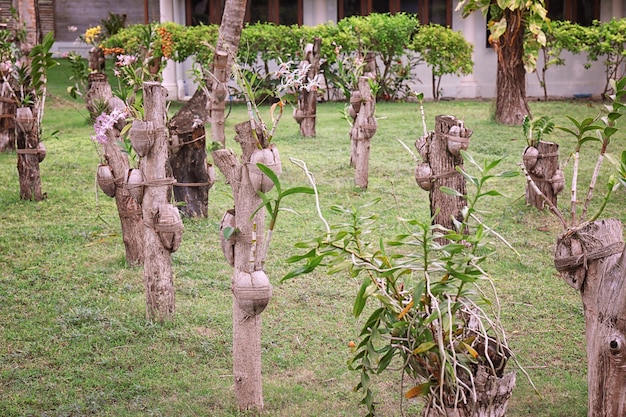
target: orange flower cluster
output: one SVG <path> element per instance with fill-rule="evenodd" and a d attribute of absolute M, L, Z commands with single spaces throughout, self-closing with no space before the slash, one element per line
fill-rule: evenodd
<path fill-rule="evenodd" d="M 114 47 L 112 48 L 102 48 L 104 55 L 111 55 L 115 56 L 124 54 L 125 52 L 123 48 L 118 47 Z"/>
<path fill-rule="evenodd" d="M 161 39 L 161 52 L 165 58 L 171 58 L 173 51 L 173 42 L 171 33 L 164 27 L 160 27 L 156 29 Z"/>

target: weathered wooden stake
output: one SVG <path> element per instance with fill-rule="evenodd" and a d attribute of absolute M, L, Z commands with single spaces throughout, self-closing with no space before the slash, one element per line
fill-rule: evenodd
<path fill-rule="evenodd" d="M 0 152 L 11 152 L 15 150 L 16 132 L 15 118 L 16 114 L 16 103 L 14 98 L 12 97 L 8 82 L 4 80 L 4 76 L 8 74 L 8 70 L 3 70 L 3 66 L 7 65 L 4 63 L 0 63 L 0 144 Z"/>
<path fill-rule="evenodd" d="M 300 134 L 305 137 L 313 137 L 317 134 L 315 130 L 316 122 L 317 92 L 317 88 L 309 88 L 301 91 L 298 100 L 298 106 L 294 111 L 294 118 L 300 125 Z M 319 72 L 320 60 L 321 38 L 315 37 L 314 42 L 306 45 L 304 49 L 304 57 L 299 66 L 310 64 L 304 84 L 307 85 L 318 76 Z"/>
<path fill-rule="evenodd" d="M 263 269 L 266 256 L 265 239 L 265 210 L 259 210 L 252 218 L 252 215 L 262 202 L 256 191 L 266 182 L 262 178 L 257 182 L 258 171 L 254 162 L 259 153 L 270 156 L 261 162 L 279 172 L 280 160 L 272 157 L 278 155 L 276 149 L 267 143 L 261 132 L 257 129 L 257 138 L 253 134 L 250 122 L 245 122 L 234 126 L 237 133 L 235 140 L 241 145 L 242 153 L 241 160 L 230 150 L 226 149 L 213 151 L 213 158 L 216 165 L 225 176 L 233 191 L 235 209 L 228 212 L 223 219 L 224 226 L 230 227 L 235 233 L 227 240 L 222 242 L 224 254 L 234 268 L 232 282 L 233 296 L 233 367 L 235 387 L 235 394 L 238 406 L 242 410 L 250 409 L 263 410 L 263 402 L 261 372 L 261 313 L 271 298 L 271 285 Z"/>
<path fill-rule="evenodd" d="M 557 238 L 554 261 L 556 269 L 560 272 L 561 277 L 573 288 L 580 291 L 584 308 L 588 366 L 588 417 L 623 417 L 626 413 L 626 252 L 624 248 L 622 223 L 616 219 L 606 219 L 584 224 L 567 230 Z"/>
<path fill-rule="evenodd" d="M 19 177 L 20 189 L 20 199 L 27 200 L 41 201 L 46 197 L 42 190 L 39 163 L 45 154 L 45 149 L 39 141 L 39 127 L 30 107 L 20 107 L 16 109 L 15 121 L 18 127 L 17 138 L 17 165 Z"/>
<path fill-rule="evenodd" d="M 369 155 L 370 149 L 370 142 L 377 129 L 377 123 L 374 116 L 375 108 L 375 97 L 373 96 L 369 82 L 371 78 L 367 76 L 360 76 L 358 82 L 358 90 L 353 92 L 350 100 L 352 109 L 356 112 L 354 123 L 350 132 L 351 142 L 352 143 L 350 165 L 355 167 L 355 186 L 366 189 L 368 185 Z"/>
<path fill-rule="evenodd" d="M 175 179 L 168 175 L 168 143 L 166 126 L 166 101 L 167 91 L 159 82 L 145 82 L 143 88 L 145 122 L 135 121 L 130 133 L 132 138 L 135 132 L 143 132 L 152 137 L 153 143 L 147 153 L 139 162 L 145 179 L 142 205 L 144 225 L 144 280 L 147 304 L 146 310 L 148 319 L 162 322 L 172 317 L 175 312 L 175 298 L 171 257 L 171 253 L 178 249 L 183 227 L 178 210 L 168 202 L 168 192 Z"/>
<path fill-rule="evenodd" d="M 454 229 L 454 223 L 453 219 L 462 220 L 462 210 L 466 205 L 466 201 L 463 197 L 449 195 L 440 190 L 444 186 L 456 190 L 462 195 L 466 195 L 466 186 L 465 179 L 461 173 L 457 171 L 457 167 L 463 168 L 463 159 L 459 151 L 467 149 L 472 131 L 465 127 L 463 121 L 448 115 L 440 115 L 435 117 L 435 131 L 426 136 L 419 138 L 415 145 L 423 160 L 417 167 L 415 172 L 418 185 L 429 192 L 430 202 L 430 209 L 434 224 L 438 224 L 448 229 Z"/>
<path fill-rule="evenodd" d="M 215 51 L 213 64 L 214 70 L 214 77 L 209 100 L 209 117 L 211 122 L 212 140 L 219 143 L 225 148 L 225 131 L 224 127 L 225 121 L 225 101 L 228 96 L 227 82 L 230 72 L 227 67 L 228 55 L 225 51 Z"/>
<path fill-rule="evenodd" d="M 523 154 L 523 163 L 533 181 L 546 198 L 550 200 L 555 207 L 557 204 L 557 195 L 563 190 L 564 184 L 564 177 L 563 173 L 559 168 L 558 155 L 558 144 L 550 142 L 539 141 L 536 147 L 528 146 Z M 526 203 L 542 211 L 545 206 L 545 200 L 531 187 L 527 185 L 526 190 Z"/>

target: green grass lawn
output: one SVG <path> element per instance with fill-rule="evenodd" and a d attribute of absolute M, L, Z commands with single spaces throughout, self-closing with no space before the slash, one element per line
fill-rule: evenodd
<path fill-rule="evenodd" d="M 232 204 L 230 189 L 221 175 L 210 193 L 208 219 L 184 219 L 183 244 L 173 256 L 177 312 L 174 321 L 163 325 L 146 322 L 142 269 L 126 267 L 115 202 L 95 187 L 97 158 L 83 104 L 69 99 L 63 91 L 68 75 L 65 67 L 54 69 L 44 123 L 45 131 L 60 130 L 59 138 L 46 140 L 48 153 L 40 168 L 46 200 L 38 203 L 20 200 L 15 154 L 0 154 L 0 416 L 237 416 L 233 391 L 231 345 L 231 269 L 222 257 L 218 236 L 219 219 Z M 538 389 L 536 393 L 520 371 L 510 406 L 508 416 L 586 417 L 586 370 L 583 310 L 579 295 L 558 278 L 553 265 L 552 249 L 561 225 L 554 216 L 525 206 L 523 176 L 499 180 L 496 185 L 508 198 L 493 199 L 483 208 L 482 219 L 512 243 L 520 257 L 501 244 L 486 266 L 496 282 L 502 306 L 502 319 L 511 346 Z M 348 343 L 357 338 L 362 323 L 350 314 L 359 283 L 347 277 L 326 275 L 323 270 L 280 284 L 279 280 L 292 267 L 283 260 L 298 252 L 293 243 L 316 236 L 323 230 L 310 195 L 286 200 L 285 204 L 300 214 L 281 213 L 265 268 L 274 286 L 274 295 L 263 316 L 262 350 L 265 416 L 360 416 L 366 411 L 359 404 L 361 394 L 351 391 L 360 376 L 346 368 L 351 354 Z M 282 181 L 286 186 L 307 185 L 305 176 L 288 158 L 304 159 L 317 180 L 324 213 L 332 220 L 338 220 L 329 210 L 331 204 L 358 205 L 380 197 L 381 202 L 372 209 L 381 216 L 376 228 L 381 236 L 392 237 L 399 217 L 429 221 L 428 194 L 417 187 L 413 177 L 414 161 L 397 139 L 412 147 L 422 130 L 418 106 L 410 103 L 377 103 L 378 130 L 371 144 L 369 187 L 365 193 L 353 187 L 354 171 L 349 166 L 349 127 L 340 115 L 343 104 L 327 103 L 319 105 L 316 138 L 300 138 L 297 124 L 286 114 L 274 138 L 283 159 Z M 490 101 L 453 101 L 424 104 L 431 130 L 437 114 L 451 114 L 463 119 L 473 131 L 469 152 L 478 160 L 504 158 L 502 169 L 516 169 L 526 144 L 520 127 L 500 126 L 492 122 Z M 596 115 L 601 102 L 531 102 L 533 114 L 550 116 L 558 125 L 567 123 L 566 114 L 579 117 Z M 400 416 L 400 370 L 376 377 L 374 388 L 381 416 Z M 620 189 L 608 205 L 604 216 L 626 221 L 625 192 Z M 245 108 L 236 105 L 227 121 L 227 146 L 235 149 L 233 125 L 246 119 Z M 581 156 L 581 183 L 587 185 L 596 155 L 590 149 Z M 574 141 L 557 130 L 549 138 L 561 144 L 561 161 L 566 161 Z M 404 401 L 405 415 L 419 415 L 420 405 Z M 599 182 L 601 190 L 608 176 L 611 164 L 606 163 Z M 624 133 L 614 140 L 614 152 L 623 150 Z M 569 197 L 565 191 L 558 206 L 567 212 Z"/>

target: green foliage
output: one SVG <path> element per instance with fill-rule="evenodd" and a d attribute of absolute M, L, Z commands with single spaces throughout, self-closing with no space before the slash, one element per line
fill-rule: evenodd
<path fill-rule="evenodd" d="M 586 66 L 590 66 L 592 62 L 600 60 L 604 63 L 606 80 L 603 95 L 611 93 L 610 84 L 610 80 L 622 78 L 625 74 L 623 67 L 624 60 L 626 57 L 626 19 L 616 19 L 614 18 L 607 22 L 602 22 L 594 21 L 594 25 L 587 29 L 586 49 L 588 61 Z"/>
<path fill-rule="evenodd" d="M 489 17 L 488 26 L 490 32 L 489 41 L 492 43 L 498 40 L 504 35 L 506 30 L 518 30 L 508 25 L 507 18 L 507 12 L 521 12 L 524 20 L 524 61 L 527 72 L 531 72 L 535 70 L 539 51 L 546 43 L 546 36 L 543 30 L 543 26 L 547 19 L 547 11 L 544 0 L 499 0 L 496 2 L 489 0 L 461 0 L 457 6 L 456 10 L 462 10 L 462 15 L 465 17 L 474 12 L 480 11 L 484 16 Z"/>
<path fill-rule="evenodd" d="M 393 361 L 418 384 L 405 393 L 406 398 L 422 395 L 429 405 L 439 409 L 470 401 L 475 391 L 470 375 L 475 364 L 484 364 L 494 375 L 503 369 L 495 369 L 496 360 L 505 361 L 511 355 L 498 319 L 498 306 L 487 294 L 493 283 L 482 265 L 492 252 L 487 243 L 491 230 L 480 221 L 477 215 L 478 204 L 486 197 L 502 195 L 496 190 L 486 190 L 487 181 L 516 176 L 514 171 L 493 172 L 502 160 L 478 164 L 469 154 L 463 153 L 464 158 L 479 171 L 478 177 L 461 170 L 468 184 L 475 187 L 475 194 L 466 196 L 467 206 L 453 231 L 416 220 L 401 220 L 405 232 L 391 238 L 383 231 L 381 236 L 375 235 L 374 225 L 379 218 L 376 214 L 364 214 L 377 200 L 356 208 L 336 205 L 330 208 L 344 220 L 328 230 L 326 234 L 295 245 L 306 252 L 286 259 L 290 263 L 305 263 L 284 276 L 283 281 L 311 272 L 321 266 L 326 267 L 329 274 L 343 274 L 361 281 L 352 308 L 355 317 L 361 317 L 369 300 L 378 306 L 364 322 L 355 355 L 349 362 L 350 368 L 360 373 L 360 380 L 355 389 L 364 392 L 362 402 L 367 408 L 369 417 L 375 415 L 375 399 L 371 388 L 372 376 L 384 373 Z M 487 354 L 488 346 L 495 351 L 496 355 Z M 445 189 L 448 193 L 458 195 L 457 190 Z"/>
<path fill-rule="evenodd" d="M 70 65 L 71 74 L 68 80 L 74 84 L 67 87 L 67 91 L 70 96 L 75 99 L 80 96 L 81 98 L 86 92 L 89 73 L 90 73 L 89 68 L 88 61 L 79 54 L 75 52 L 71 52 L 67 55 L 67 59 Z"/>
<path fill-rule="evenodd" d="M 527 141 L 528 146 L 536 147 L 537 143 L 542 140 L 543 136 L 551 133 L 555 126 L 554 122 L 550 121 L 550 117 L 544 116 L 534 119 L 526 115 L 523 120 L 522 126 L 524 135 Z"/>
<path fill-rule="evenodd" d="M 553 66 L 560 66 L 566 64 L 561 55 L 564 50 L 577 54 L 586 49 L 587 29 L 583 26 L 567 21 L 549 21 L 544 21 L 542 29 L 546 36 L 546 43 L 540 49 L 543 59 L 543 64 L 540 70 L 536 69 L 537 78 L 544 91 L 544 99 L 548 99 L 546 80 L 546 73 L 549 68 Z M 526 51 L 526 55 L 532 53 L 532 51 Z"/>
<path fill-rule="evenodd" d="M 419 54 L 426 63 L 431 67 L 433 78 L 433 97 L 437 100 L 440 96 L 440 84 L 442 76 L 447 74 L 464 75 L 472 74 L 474 64 L 472 60 L 473 45 L 466 41 L 462 34 L 447 27 L 435 24 L 430 24 L 420 27 L 409 46 L 409 48 Z"/>

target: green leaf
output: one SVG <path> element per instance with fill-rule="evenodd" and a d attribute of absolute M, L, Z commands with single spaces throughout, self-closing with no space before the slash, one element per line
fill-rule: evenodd
<path fill-rule="evenodd" d="M 231 227 L 225 227 L 223 230 L 223 235 L 225 240 L 227 240 L 236 232 L 237 228 Z"/>
<path fill-rule="evenodd" d="M 281 195 L 281 189 L 280 182 L 275 172 L 265 165 L 261 163 L 256 163 L 257 167 L 273 182 L 276 188 L 278 194 Z"/>
<path fill-rule="evenodd" d="M 419 355 L 425 352 L 429 351 L 438 344 L 433 341 L 428 341 L 420 344 L 413 352 L 414 355 Z"/>
<path fill-rule="evenodd" d="M 370 277 L 365 277 L 360 287 L 355 300 L 353 307 L 353 314 L 355 317 L 359 317 L 363 310 L 365 306 L 367 297 L 365 296 L 367 288 L 371 282 Z"/>
<path fill-rule="evenodd" d="M 302 187 L 296 187 L 290 188 L 282 192 L 280 195 L 281 198 L 292 194 L 315 194 L 314 188 L 301 186 Z"/>
<path fill-rule="evenodd" d="M 441 192 L 447 195 L 458 197 L 465 197 L 463 194 L 456 190 L 449 187 L 443 186 L 442 186 L 439 188 Z"/>

